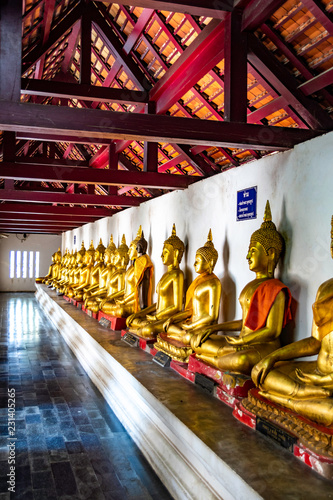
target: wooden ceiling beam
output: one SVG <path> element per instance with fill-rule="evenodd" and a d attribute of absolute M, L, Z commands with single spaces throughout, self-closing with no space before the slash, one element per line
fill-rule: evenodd
<path fill-rule="evenodd" d="M 287 101 L 302 118 L 310 128 L 316 129 L 330 130 L 333 126 L 333 121 L 318 103 L 306 97 L 302 91 L 298 89 L 298 82 L 278 60 L 277 58 L 273 57 L 269 50 L 258 39 L 254 34 L 248 33 L 249 49 L 248 58 L 250 62 L 270 83 Z"/>
<path fill-rule="evenodd" d="M 23 214 L 25 213 L 17 214 L 7 214 L 0 214 L 0 222 L 14 221 L 29 222 L 45 222 L 49 221 L 53 223 L 60 223 L 74 225 L 80 225 L 96 221 L 96 219 L 92 217 L 84 217 L 86 218 L 76 216 L 76 217 L 70 215 L 64 216 L 59 215 L 43 214 Z"/>
<path fill-rule="evenodd" d="M 224 15 L 225 11 L 232 11 L 233 7 L 233 0 L 220 0 L 217 2 L 210 0 L 161 0 L 131 0 L 131 6 L 136 6 L 149 9 L 173 12 L 188 13 L 197 16 L 203 16 L 216 18 L 220 18 Z M 120 0 L 119 4 L 128 5 L 128 1 L 124 0 Z M 113 3 L 112 0 L 106 0 L 107 3 Z M 105 1 L 103 0 L 95 0 L 98 1 Z"/>
<path fill-rule="evenodd" d="M 51 30 L 50 34 L 46 43 L 42 45 L 38 45 L 34 46 L 31 50 L 29 50 L 23 55 L 22 62 L 23 74 L 29 69 L 44 55 L 56 44 L 58 40 L 62 38 L 73 26 L 80 18 L 82 13 L 82 5 L 80 1 L 73 9 L 69 9 L 64 15 L 63 19 Z"/>
<path fill-rule="evenodd" d="M 244 9 L 242 24 L 242 30 L 254 31 L 258 28 L 275 12 L 285 3 L 285 0 L 253 0 L 247 4 Z M 242 0 L 235 0 L 235 7 L 241 7 Z"/>
<path fill-rule="evenodd" d="M 47 97 L 51 96 L 70 99 L 76 99 L 92 101 L 119 103 L 127 104 L 140 103 L 148 103 L 148 96 L 146 92 L 125 89 L 109 88 L 87 84 L 71 83 L 57 81 L 51 80 L 52 81 L 21 78 L 21 94 L 35 95 Z"/>
<path fill-rule="evenodd" d="M 10 189 L 2 189 L 0 195 L 3 201 L 29 202 L 34 203 L 49 203 L 72 204 L 76 205 L 117 206 L 126 207 L 139 206 L 141 202 L 146 200 L 139 197 L 121 196 L 116 196 L 85 194 L 49 193 L 34 191 L 29 191 Z"/>
<path fill-rule="evenodd" d="M 140 172 L 142 171 L 131 172 L 123 170 L 98 169 L 74 167 L 40 165 L 39 166 L 21 163 L 1 162 L 0 167 L 0 178 L 27 181 L 63 182 L 67 183 L 100 184 L 107 186 L 125 186 L 148 187 L 164 189 L 184 189 L 198 179 L 196 176 L 181 176 L 169 174 L 163 174 L 152 171 Z"/>
<path fill-rule="evenodd" d="M 204 121 L 185 118 L 135 113 L 108 112 L 99 110 L 83 109 L 54 106 L 48 106 L 0 101 L 0 130 L 5 130 L 21 132 L 30 132 L 35 131 L 39 133 L 62 135 L 64 141 L 68 141 L 68 135 L 75 139 L 70 142 L 76 142 L 80 138 L 86 140 L 87 136 L 92 138 L 121 139 L 143 141 L 175 143 L 194 145 L 207 145 L 225 147 L 244 147 L 253 149 L 276 150 L 288 149 L 299 143 L 319 135 L 322 131 L 299 130 L 291 128 L 269 127 L 262 125 L 231 123 L 208 120 Z M 326 121 L 333 123 L 328 117 Z"/>
<path fill-rule="evenodd" d="M 20 97 L 18 82 L 20 78 L 21 72 L 22 44 L 22 0 L 12 0 L 10 1 L 0 2 L 0 91 L 0 99 L 19 101 Z"/>
<path fill-rule="evenodd" d="M 22 203 L 0 203 L 0 214 L 4 213 L 8 214 L 12 213 L 17 214 L 33 214 L 37 215 L 40 214 L 62 216 L 67 216 L 80 217 L 83 221 L 91 217 L 95 219 L 111 216 L 119 210 L 115 210 L 104 208 L 88 208 L 73 206 L 46 205 Z"/>

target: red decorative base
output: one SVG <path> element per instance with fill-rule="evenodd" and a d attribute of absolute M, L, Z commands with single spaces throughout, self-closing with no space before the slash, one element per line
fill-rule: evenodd
<path fill-rule="evenodd" d="M 101 311 L 99 311 L 97 316 L 97 320 L 100 321 L 101 318 L 105 318 L 110 321 L 110 329 L 117 331 L 121 330 L 126 327 L 126 318 L 120 317 L 116 317 L 108 315 L 105 313 Z"/>
<path fill-rule="evenodd" d="M 234 409 L 233 414 L 238 420 L 252 429 L 256 430 L 266 422 L 274 431 L 263 433 L 281 444 L 281 439 L 279 440 L 275 437 L 280 433 L 287 433 L 293 437 L 295 441 L 290 450 L 294 456 L 303 462 L 324 477 L 331 480 L 333 479 L 333 458 L 310 449 L 303 441 L 309 438 L 313 443 L 320 442 L 320 435 L 324 434 L 329 440 L 333 440 L 333 428 L 328 428 L 307 419 L 288 409 L 269 401 L 265 398 L 259 395 L 258 389 L 252 389 L 249 395 L 251 400 L 257 399 L 258 403 L 263 402 L 265 406 L 271 408 L 271 412 L 274 416 L 270 416 L 267 410 L 259 408 L 258 414 L 243 406 L 248 403 L 248 399 L 238 402 Z M 276 416 L 284 412 L 283 422 L 289 420 L 292 425 L 287 429 L 276 421 Z M 303 431 L 306 426 L 307 433 Z M 314 436 L 311 438 L 310 433 Z"/>
<path fill-rule="evenodd" d="M 187 363 L 183 363 L 172 360 L 170 364 L 170 367 L 177 372 L 182 376 L 187 379 L 194 383 L 195 378 L 195 374 L 188 369 L 188 365 Z"/>
<path fill-rule="evenodd" d="M 250 377 L 244 375 L 231 373 L 222 371 L 209 365 L 203 361 L 197 358 L 195 354 L 192 354 L 189 358 L 188 371 L 201 374 L 211 379 L 218 384 L 216 393 L 216 397 L 228 405 L 232 407 L 243 398 L 247 396 L 249 390 L 254 387 L 254 385 Z"/>
<path fill-rule="evenodd" d="M 67 302 L 71 302 L 71 298 L 67 297 L 68 296 L 63 295 L 63 299 L 67 301 Z"/>

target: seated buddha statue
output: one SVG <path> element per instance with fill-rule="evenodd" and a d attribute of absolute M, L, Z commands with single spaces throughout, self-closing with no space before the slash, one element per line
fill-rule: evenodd
<path fill-rule="evenodd" d="M 43 277 L 36 278 L 36 282 L 39 283 L 46 283 L 46 280 L 47 282 L 49 278 L 50 280 L 52 276 L 52 270 L 55 265 L 56 261 L 56 251 L 51 257 L 51 263 L 49 267 L 48 273 Z"/>
<path fill-rule="evenodd" d="M 137 237 L 132 241 L 128 252 L 129 258 L 133 263 L 126 272 L 125 279 L 124 290 L 118 293 L 111 303 L 109 300 L 102 308 L 105 313 L 111 316 L 118 317 L 126 317 L 144 308 L 148 307 L 151 303 L 152 278 L 153 272 L 153 265 L 149 257 L 146 253 L 147 247 L 147 242 L 140 226 Z"/>
<path fill-rule="evenodd" d="M 53 289 L 57 289 L 59 285 L 63 282 L 67 268 L 69 253 L 68 249 L 66 248 L 65 252 L 61 258 L 60 265 L 57 276 L 53 281 L 52 279 L 52 285 Z"/>
<path fill-rule="evenodd" d="M 45 279 L 44 283 L 50 286 L 52 286 L 54 280 L 56 280 L 60 275 L 61 267 L 61 263 L 62 257 L 60 247 L 57 252 L 54 255 L 54 262 L 55 262 L 52 268 L 51 276 L 47 279 Z"/>
<path fill-rule="evenodd" d="M 206 244 L 197 250 L 194 264 L 195 272 L 200 275 L 192 282 L 187 291 L 184 311 L 177 313 L 166 320 L 163 325 L 163 328 L 166 333 L 162 333 L 157 336 L 157 341 L 154 345 L 156 349 L 166 353 L 175 360 L 187 363 L 189 355 L 193 352 L 190 345 L 191 338 L 203 330 L 206 331 L 209 326 L 214 324 L 218 321 L 221 293 L 221 284 L 219 280 L 213 272 L 216 263 L 218 258 L 218 253 L 214 247 L 211 230 L 210 229 Z"/>
<path fill-rule="evenodd" d="M 90 247 L 85 253 L 84 260 L 84 264 L 80 270 L 79 279 L 79 283 L 72 287 L 74 295 L 74 299 L 79 301 L 83 301 L 84 288 L 90 285 L 90 277 L 94 262 L 95 250 L 93 245 L 93 241 L 91 241 Z"/>
<path fill-rule="evenodd" d="M 280 281 L 274 278 L 274 271 L 284 246 L 284 241 L 272 220 L 269 203 L 267 201 L 263 223 L 260 229 L 254 232 L 251 237 L 247 258 L 250 270 L 256 273 L 256 278 L 247 284 L 241 292 L 239 299 L 242 309 L 242 319 L 218 324 L 208 330 L 201 332 L 192 338 L 191 345 L 195 352 L 197 357 L 218 369 L 240 374 L 249 375 L 253 366 L 266 355 L 280 347 L 280 335 L 283 328 L 291 318 L 290 306 L 291 302 L 291 295 L 289 289 Z M 240 331 L 239 336 L 221 335 L 212 334 L 214 331 L 230 332 Z"/>
<path fill-rule="evenodd" d="M 316 422 L 328 426 L 333 425 L 333 296 L 333 277 L 320 285 L 313 306 L 313 320 L 311 336 L 285 346 L 271 353 L 254 366 L 251 374 L 253 381 L 260 389 L 260 394 L 266 398 Z M 314 355 L 318 356 L 315 361 L 294 361 L 294 359 Z M 333 217 L 332 217 L 331 240 L 331 254 L 333 259 Z"/>
<path fill-rule="evenodd" d="M 86 251 L 83 240 L 82 242 L 81 248 L 80 250 L 76 252 L 76 260 L 75 265 L 70 274 L 70 278 L 69 282 L 66 287 L 64 292 L 66 296 L 70 297 L 70 298 L 74 297 L 74 291 L 73 287 L 79 284 L 80 278 L 80 273 L 82 269 L 85 265 L 84 262 Z"/>
<path fill-rule="evenodd" d="M 104 259 L 105 247 L 102 242 L 101 238 L 99 243 L 95 250 L 94 257 L 94 265 L 91 271 L 90 276 L 90 281 L 88 286 L 84 287 L 84 291 L 83 298 L 85 300 L 90 297 L 93 292 L 98 290 L 99 286 L 99 279 L 101 271 L 104 269 Z"/>
<path fill-rule="evenodd" d="M 85 300 L 85 307 L 93 311 L 94 312 L 98 312 L 99 306 L 102 301 L 106 296 L 108 291 L 108 285 L 111 277 L 114 273 L 116 271 L 116 267 L 114 263 L 114 257 L 116 249 L 116 246 L 113 241 L 113 235 L 111 235 L 110 241 L 108 246 L 105 251 L 104 256 L 104 268 L 100 271 L 99 276 L 99 284 L 98 289 L 92 292 Z"/>
<path fill-rule="evenodd" d="M 184 251 L 184 244 L 176 234 L 176 228 L 173 224 L 172 234 L 164 243 L 161 257 L 164 265 L 166 265 L 168 269 L 158 283 L 156 288 L 157 298 L 156 303 L 140 311 L 129 316 L 126 321 L 129 331 L 143 338 L 151 338 L 157 333 L 162 332 L 164 322 L 171 316 L 181 311 L 183 303 L 183 294 L 184 276 L 179 267 Z"/>
<path fill-rule="evenodd" d="M 125 235 L 123 235 L 121 245 L 115 249 L 113 257 L 113 262 L 115 270 L 108 279 L 105 296 L 97 299 L 97 304 L 94 305 L 93 312 L 97 312 L 97 310 L 101 310 L 107 314 L 110 314 L 111 309 L 114 307 L 116 298 L 122 297 L 124 293 L 126 269 L 129 262 L 129 257 L 128 253 L 129 249 L 126 243 Z"/>
<path fill-rule="evenodd" d="M 57 289 L 58 293 L 62 293 L 63 294 L 69 282 L 70 276 L 70 274 L 75 264 L 75 257 L 74 252 L 72 249 L 71 253 L 68 253 L 65 272 L 64 271 L 62 280 L 58 283 Z"/>
<path fill-rule="evenodd" d="M 68 272 L 68 277 L 65 284 L 62 289 L 62 293 L 65 293 L 69 287 L 73 284 L 74 284 L 74 275 L 77 268 L 77 250 L 73 251 L 72 250 L 71 256 L 69 274 Z"/>

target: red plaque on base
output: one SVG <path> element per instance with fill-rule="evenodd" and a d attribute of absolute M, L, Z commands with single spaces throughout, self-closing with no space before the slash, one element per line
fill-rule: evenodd
<path fill-rule="evenodd" d="M 101 318 L 105 318 L 110 321 L 110 329 L 118 331 L 121 330 L 126 327 L 126 318 L 110 316 L 101 311 L 98 312 L 97 320 L 100 321 Z"/>

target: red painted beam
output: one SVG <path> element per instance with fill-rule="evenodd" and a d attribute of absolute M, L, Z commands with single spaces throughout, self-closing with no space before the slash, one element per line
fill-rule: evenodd
<path fill-rule="evenodd" d="M 319 22 L 327 31 L 332 37 L 333 33 L 333 23 L 331 19 L 327 14 L 325 10 L 325 6 L 321 2 L 317 2 L 313 0 L 302 0 L 302 4 L 315 16 L 317 22 Z"/>
<path fill-rule="evenodd" d="M 259 125 L 197 120 L 167 116 L 112 112 L 96 110 L 48 106 L 0 101 L 0 107 L 2 112 L 0 116 L 0 130 L 19 131 L 19 132 L 32 131 L 62 135 L 65 141 L 68 135 L 80 138 L 92 137 L 116 138 L 157 142 L 177 143 L 193 145 L 214 145 L 220 147 L 234 147 L 270 150 L 288 149 L 299 143 L 319 135 L 324 131 L 307 130 L 279 127 L 268 127 Z M 327 117 L 328 122 L 333 124 Z"/>
<path fill-rule="evenodd" d="M 233 0 L 219 0 L 218 2 L 210 0 L 161 0 L 131 0 L 131 6 L 136 6 L 156 10 L 161 10 L 171 12 L 175 12 L 188 13 L 193 15 L 219 18 L 223 17 L 225 11 L 231 11 L 233 7 Z M 126 0 L 120 0 L 119 4 L 129 5 Z M 113 0 L 107 0 L 107 3 L 113 3 Z M 95 0 L 98 1 L 105 1 L 103 0 Z"/>
<path fill-rule="evenodd" d="M 13 213 L 8 213 L 4 214 L 3 211 L 0 215 L 0 221 L 27 221 L 42 222 L 49 221 L 53 223 L 56 222 L 67 224 L 77 225 L 81 225 L 87 223 L 95 222 L 96 219 L 92 217 L 82 217 L 69 215 L 65 216 L 61 215 L 46 214 L 42 214 L 20 213 L 21 214 Z"/>
<path fill-rule="evenodd" d="M 273 13 L 277 11 L 285 2 L 285 0 L 252 0 L 246 7 L 244 10 L 242 25 L 242 29 L 249 31 L 254 31 L 262 25 L 265 21 L 271 17 Z M 235 5 L 237 7 L 237 3 L 241 3 L 236 0 Z"/>
<path fill-rule="evenodd" d="M 333 68 L 329 68 L 329 69 L 307 81 L 297 87 L 306 95 L 310 95 L 321 90 L 326 87 L 333 84 Z"/>
<path fill-rule="evenodd" d="M 128 207 L 139 206 L 141 202 L 146 201 L 145 198 L 125 196 L 90 195 L 80 194 L 54 193 L 47 193 L 35 191 L 28 191 L 9 189 L 3 189 L 0 193 L 0 199 L 4 201 L 10 201 L 38 203 L 49 203 L 72 204 L 76 205 L 117 206 Z"/>
<path fill-rule="evenodd" d="M 0 213 L 35 214 L 43 214 L 61 216 L 59 215 L 67 216 L 80 217 L 83 221 L 91 217 L 97 219 L 110 216 L 119 211 L 105 208 L 88 208 L 73 206 L 75 207 L 66 206 L 46 205 L 22 203 L 0 203 Z"/>
<path fill-rule="evenodd" d="M 196 83 L 219 62 L 224 58 L 224 22 L 213 20 L 204 29 L 157 83 L 150 92 L 150 99 L 156 102 L 156 112 L 160 114 L 164 113 L 188 91 Z M 224 18 L 228 15 L 225 13 Z"/>
<path fill-rule="evenodd" d="M 21 94 L 35 95 L 47 97 L 50 96 L 71 99 L 77 99 L 93 101 L 118 103 L 125 103 L 129 104 L 136 103 L 148 103 L 148 97 L 146 92 L 123 89 L 110 88 L 92 85 L 88 84 L 70 83 L 55 81 L 40 80 L 25 78 L 21 78 Z"/>
<path fill-rule="evenodd" d="M 141 36 L 147 25 L 151 19 L 154 14 L 154 10 L 145 8 L 141 14 L 138 20 L 135 24 L 133 29 L 129 35 L 123 47 L 123 51 L 128 55 Z"/>
<path fill-rule="evenodd" d="M 14 161 L 18 163 L 23 163 L 31 165 L 37 165 L 67 167 L 89 167 L 89 162 L 85 160 L 71 160 L 65 159 L 49 158 L 37 156 L 31 157 L 19 156 L 21 157 L 16 157 Z"/>
<path fill-rule="evenodd" d="M 78 144 L 88 144 L 105 145 L 109 145 L 111 141 L 109 139 L 98 137 L 91 137 L 87 136 L 79 137 L 76 135 L 72 135 L 68 134 L 65 138 L 63 134 L 45 133 L 44 134 L 27 129 L 23 132 L 18 132 L 16 135 L 17 139 L 38 141 L 49 142 L 74 142 Z"/>
<path fill-rule="evenodd" d="M 26 234 L 39 233 L 49 233 L 56 234 L 75 229 L 75 226 L 71 228 L 64 226 L 54 226 L 47 224 L 42 225 L 44 226 L 38 226 L 34 227 L 23 225 L 15 226 L 13 227 L 9 225 L 4 224 L 0 226 L 0 231 L 6 233 Z"/>
<path fill-rule="evenodd" d="M 39 167 L 30 164 L 6 162 L 0 162 L 0 178 L 5 179 L 23 180 L 28 181 L 74 183 L 95 185 L 96 184 L 115 186 L 157 187 L 161 189 L 186 189 L 189 185 L 198 180 L 196 176 L 181 176 L 169 174 L 164 174 L 151 171 L 143 172 L 141 171 L 131 172 L 124 170 L 96 169 L 75 167 L 75 168 L 59 166 L 52 167 L 44 165 Z"/>

